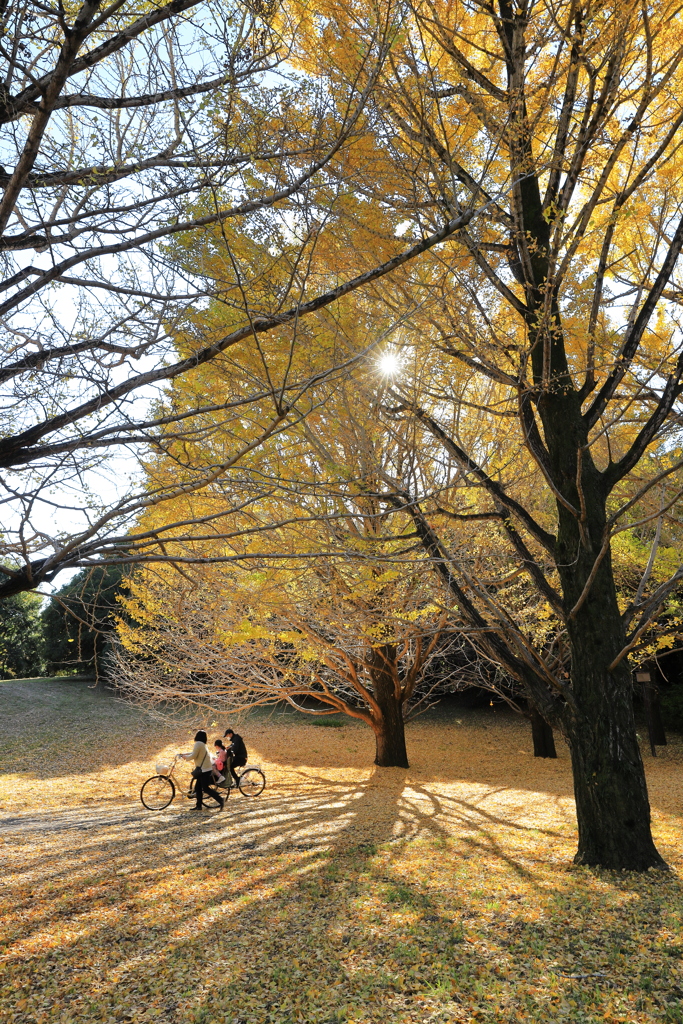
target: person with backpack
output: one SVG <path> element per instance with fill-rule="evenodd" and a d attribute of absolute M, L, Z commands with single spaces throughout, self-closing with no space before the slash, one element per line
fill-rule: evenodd
<path fill-rule="evenodd" d="M 239 776 L 235 773 L 235 768 L 245 766 L 248 758 L 247 749 L 243 739 L 230 728 L 224 732 L 224 737 L 227 741 L 227 745 L 226 749 L 229 756 L 228 761 L 229 768 L 233 781 L 232 786 L 236 788 L 239 784 Z"/>
<path fill-rule="evenodd" d="M 196 797 L 196 806 L 191 810 L 201 810 L 203 805 L 203 795 L 205 794 L 215 800 L 219 805 L 221 811 L 224 806 L 224 800 L 210 785 L 213 774 L 213 765 L 207 743 L 207 734 L 204 730 L 200 730 L 195 734 L 193 750 L 187 753 L 181 753 L 177 756 L 189 761 L 194 761 L 195 767 L 192 773 L 195 784 L 194 793 Z"/>

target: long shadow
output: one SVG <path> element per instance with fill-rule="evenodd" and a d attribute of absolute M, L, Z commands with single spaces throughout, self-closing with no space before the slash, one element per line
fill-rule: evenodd
<path fill-rule="evenodd" d="M 508 854 L 488 826 L 522 827 L 464 801 L 448 801 L 412 783 L 406 795 L 408 771 L 375 769 L 368 781 L 354 784 L 332 783 L 309 772 L 307 787 L 297 786 L 252 801 L 235 795 L 224 812 L 199 816 L 173 809 L 155 814 L 141 810 L 129 812 L 117 808 L 106 814 L 94 807 L 90 816 L 81 808 L 46 816 L 26 816 L 2 822 L 2 831 L 16 839 L 36 843 L 55 832 L 60 833 L 73 852 L 70 859 L 62 846 L 41 856 L 41 876 L 68 886 L 72 877 L 74 857 L 86 856 L 98 865 L 116 863 L 119 870 L 144 875 L 145 850 L 163 851 L 165 865 L 172 862 L 175 872 L 202 865 L 209 868 L 225 862 L 226 854 L 250 865 L 250 878 L 271 873 L 266 859 L 293 851 L 332 858 L 351 847 L 370 850 L 385 842 L 401 844 L 417 838 L 443 841 L 452 837 L 441 822 L 445 818 L 461 827 L 462 849 L 472 855 L 493 855 L 513 867 L 520 877 L 530 877 L 527 869 Z M 16 879 L 29 878 L 35 867 L 29 862 L 15 870 Z M 30 896 L 17 910 L 28 910 L 32 903 Z M 36 917 L 34 927 L 41 928 L 45 921 Z M 96 841 L 92 839 L 93 829 L 102 833 Z"/>
<path fill-rule="evenodd" d="M 272 820 L 274 802 L 240 800 L 233 813 L 199 815 L 172 813 L 119 815 L 103 823 L 99 833 L 87 819 L 67 816 L 63 823 L 64 841 L 52 853 L 44 849 L 39 859 L 40 882 L 63 891 L 62 906 L 55 912 L 54 898 L 43 914 L 34 915 L 29 931 L 23 916 L 35 906 L 31 886 L 37 863 L 29 859 L 13 872 L 20 892 L 14 906 L 22 940 L 29 941 L 53 920 L 56 912 L 62 917 L 79 918 L 90 902 L 81 895 L 90 889 L 106 864 L 107 900 L 113 895 L 123 896 L 136 885 L 148 890 L 169 871 L 175 876 L 200 869 L 214 872 L 233 862 L 248 866 L 249 885 L 257 878 L 260 884 L 279 878 L 276 855 L 296 850 L 304 860 L 315 860 L 321 853 L 349 846 L 347 833 L 354 818 L 363 813 L 363 801 L 371 790 L 371 786 L 353 786 L 322 799 L 296 792 L 277 797 L 277 820 Z M 405 774 L 400 772 L 390 786 L 383 785 L 383 816 L 379 822 L 373 813 L 375 840 L 391 837 Z M 24 819 L 19 837 L 32 843 L 45 829 L 44 819 Z M 173 912 L 166 924 L 175 928 L 186 918 Z M 154 850 L 158 866 L 149 868 L 149 850 Z"/>
<path fill-rule="evenodd" d="M 665 915 L 682 906 L 680 881 L 667 878 L 658 898 L 652 899 L 651 880 L 603 873 L 597 888 L 590 872 L 554 874 L 552 884 L 508 853 L 495 833 L 516 823 L 416 784 L 407 771 L 377 769 L 367 781 L 334 784 L 310 772 L 310 786 L 293 786 L 265 800 L 230 799 L 229 813 L 201 816 L 179 813 L 123 815 L 100 831 L 65 831 L 64 842 L 55 852 L 30 844 L 23 874 L 17 876 L 16 956 L 19 974 L 30 971 L 32 1004 L 25 1012 L 8 988 L 1 996 L 17 1024 L 41 1021 L 37 1008 L 53 999 L 46 1021 L 61 1021 L 70 1008 L 85 1019 L 154 1020 L 162 1024 L 200 1024 L 216 1019 L 262 1024 L 305 1022 L 466 1021 L 474 999 L 477 1019 L 497 1024 L 516 1019 L 553 1020 L 563 1016 L 561 1001 L 572 999 L 592 1018 L 594 1000 L 607 1000 L 622 977 L 620 958 L 642 953 L 633 986 L 652 984 L 652 962 L 642 950 L 642 942 L 660 943 Z M 479 893 L 473 888 L 456 889 L 457 872 L 467 863 L 510 866 L 508 901 Z M 443 819 L 457 814 L 464 833 L 456 837 L 445 835 Z M 487 1006 L 479 990 L 495 991 L 500 988 L 501 1007 Z M 411 852 L 423 844 L 430 855 L 414 871 Z M 550 971 L 556 1007 L 539 991 Z M 33 912 L 40 887 L 49 890 L 50 905 Z M 524 908 L 530 898 L 542 911 Z M 589 954 L 586 934 L 595 939 Z"/>

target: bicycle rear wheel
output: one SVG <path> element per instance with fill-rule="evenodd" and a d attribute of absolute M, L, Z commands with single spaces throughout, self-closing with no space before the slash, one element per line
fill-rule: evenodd
<path fill-rule="evenodd" d="M 243 772 L 240 777 L 239 784 L 240 791 L 244 796 L 253 797 L 260 795 L 265 787 L 266 783 L 265 775 L 259 769 L 251 768 Z"/>
<path fill-rule="evenodd" d="M 147 809 L 154 810 L 161 810 L 168 806 L 172 801 L 175 795 L 175 787 L 173 782 L 168 776 L 158 775 L 147 780 L 143 785 L 140 792 L 140 797 L 143 804 Z"/>

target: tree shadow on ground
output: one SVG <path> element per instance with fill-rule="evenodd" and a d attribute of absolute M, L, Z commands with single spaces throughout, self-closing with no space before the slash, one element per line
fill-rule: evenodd
<path fill-rule="evenodd" d="M 99 825 L 81 811 L 80 823 L 56 816 L 54 832 L 43 818 L 25 818 L 11 841 L 25 850 L 12 870 L 16 915 L 5 958 L 9 978 L 30 981 L 30 1004 L 22 1005 L 24 989 L 5 988 L 0 1000 L 16 1024 L 56 1024 L 95 1020 L 195 1024 L 215 1019 L 261 1024 L 360 1022 L 367 1024 L 472 1021 L 501 1024 L 517 1019 L 544 1021 L 562 1018 L 571 999 L 589 1019 L 608 1019 L 617 985 L 629 985 L 623 999 L 640 999 L 639 1020 L 662 1020 L 667 950 L 652 957 L 642 951 L 662 941 L 665 914 L 683 908 L 680 880 L 642 877 L 580 871 L 549 871 L 531 856 L 544 857 L 561 836 L 414 783 L 409 770 L 376 768 L 367 780 L 334 785 L 310 772 L 308 786 L 293 786 L 267 799 L 230 798 L 228 813 L 119 814 Z M 443 822 L 457 825 L 459 835 L 448 834 Z"/>

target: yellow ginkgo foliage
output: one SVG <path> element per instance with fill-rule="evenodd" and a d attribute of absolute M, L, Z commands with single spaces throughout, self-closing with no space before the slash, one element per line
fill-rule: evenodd
<path fill-rule="evenodd" d="M 193 565 L 184 565 L 183 546 L 171 540 L 168 565 L 150 567 L 133 575 L 119 628 L 120 645 L 118 678 L 137 701 L 182 700 L 214 709 L 231 710 L 284 701 L 313 716 L 341 712 L 366 722 L 375 731 L 377 765 L 407 765 L 403 723 L 455 674 L 465 677 L 472 652 L 450 625 L 450 600 L 416 545 L 409 516 L 399 508 L 388 514 L 381 498 L 403 455 L 403 446 L 376 421 L 350 409 L 350 393 L 342 388 L 319 413 L 288 438 L 286 474 L 275 444 L 261 448 L 254 472 L 271 480 L 273 493 L 230 517 L 232 536 L 208 537 L 193 542 Z M 195 517 L 199 497 L 192 496 Z"/>

